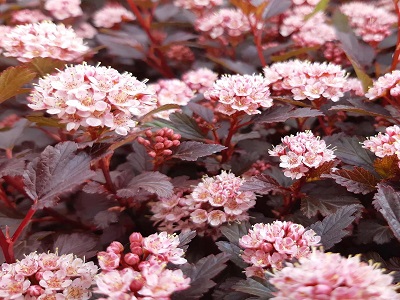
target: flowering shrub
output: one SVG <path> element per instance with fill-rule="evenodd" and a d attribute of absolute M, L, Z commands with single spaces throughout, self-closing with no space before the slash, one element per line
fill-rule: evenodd
<path fill-rule="evenodd" d="M 0 1 L 0 299 L 52 300 L 63 299 L 167 300 L 176 299 L 399 299 L 400 269 L 400 75 L 400 4 L 397 0 L 333 1 L 309 0 L 126 0 L 122 1 L 74 0 Z"/>

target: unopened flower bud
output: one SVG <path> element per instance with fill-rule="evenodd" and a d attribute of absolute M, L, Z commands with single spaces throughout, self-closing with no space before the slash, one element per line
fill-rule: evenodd
<path fill-rule="evenodd" d="M 160 136 L 156 136 L 154 139 L 155 141 L 159 143 L 159 142 L 163 142 L 164 140 L 164 138 Z"/>
<path fill-rule="evenodd" d="M 169 147 L 173 146 L 173 142 L 169 140 L 165 141 L 164 144 L 165 148 L 171 148 Z"/>
<path fill-rule="evenodd" d="M 172 140 L 177 140 L 181 139 L 181 135 L 179 134 L 173 134 L 171 137 Z"/>
<path fill-rule="evenodd" d="M 129 287 L 132 292 L 135 292 L 141 290 L 144 285 L 144 279 L 141 277 L 132 281 Z"/>
<path fill-rule="evenodd" d="M 151 151 L 149 152 L 148 153 L 149 156 L 154 158 L 154 156 L 155 158 L 157 154 L 155 153 L 157 152 Z"/>
<path fill-rule="evenodd" d="M 131 243 L 140 243 L 141 245 L 143 238 L 142 236 L 141 233 L 137 232 L 133 232 L 129 237 L 130 244 Z"/>
<path fill-rule="evenodd" d="M 139 256 L 143 254 L 143 250 L 142 247 L 134 246 L 133 248 L 131 245 L 130 249 L 132 253 L 137 255 Z"/>
<path fill-rule="evenodd" d="M 153 135 L 151 130 L 147 130 L 146 129 L 145 134 L 147 137 L 152 137 L 152 135 Z"/>
<path fill-rule="evenodd" d="M 124 250 L 124 246 L 119 242 L 115 241 L 111 243 L 107 248 L 107 252 L 112 252 L 118 254 L 122 253 Z"/>
<path fill-rule="evenodd" d="M 178 140 L 174 140 L 172 141 L 174 146 L 179 146 L 180 145 L 180 141 Z"/>
<path fill-rule="evenodd" d="M 163 152 L 163 155 L 167 156 L 172 155 L 172 151 L 168 149 L 164 150 L 163 150 L 162 154 Z"/>
<path fill-rule="evenodd" d="M 164 144 L 162 143 L 157 143 L 154 145 L 154 149 L 159 150 L 164 148 Z"/>
<path fill-rule="evenodd" d="M 44 290 L 41 286 L 37 285 L 31 285 L 26 292 L 26 294 L 30 296 L 37 297 L 43 294 Z"/>
<path fill-rule="evenodd" d="M 127 264 L 132 266 L 138 264 L 140 260 L 139 256 L 136 254 L 131 253 L 127 253 L 124 257 L 124 260 Z"/>

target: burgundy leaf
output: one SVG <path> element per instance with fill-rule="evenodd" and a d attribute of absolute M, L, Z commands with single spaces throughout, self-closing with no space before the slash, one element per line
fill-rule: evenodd
<path fill-rule="evenodd" d="M 138 194 L 140 191 L 142 189 L 148 192 L 156 194 L 160 197 L 170 197 L 173 193 L 173 186 L 170 181 L 169 177 L 159 172 L 145 172 L 135 177 L 129 182 L 127 187 L 123 189 L 118 190 L 117 194 L 121 197 L 132 197 Z"/>
<path fill-rule="evenodd" d="M 358 226 L 357 239 L 360 243 L 367 244 L 367 243 L 374 242 L 378 244 L 382 244 L 387 243 L 394 237 L 393 233 L 388 225 L 383 225 L 378 223 L 377 220 L 369 219 L 367 220 L 361 220 Z"/>
<path fill-rule="evenodd" d="M 272 191 L 277 191 L 281 189 L 280 185 L 274 178 L 270 176 L 265 174 L 260 174 L 262 175 L 254 176 L 244 182 L 240 189 L 242 191 L 251 191 L 258 194 L 267 194 L 271 192 Z"/>
<path fill-rule="evenodd" d="M 325 115 L 320 111 L 315 109 L 307 108 L 309 107 L 303 108 L 295 108 L 294 106 L 286 105 L 281 105 L 279 106 L 277 105 L 267 109 L 258 116 L 253 120 L 258 123 L 265 123 L 284 122 L 291 118 L 315 117 Z"/>
<path fill-rule="evenodd" d="M 96 252 L 96 247 L 98 242 L 98 238 L 95 235 L 86 233 L 72 233 L 70 234 L 60 234 L 55 241 L 53 247 L 54 251 L 57 251 L 59 255 L 68 254 L 73 254 L 80 257 L 90 258 L 95 256 L 97 251 Z"/>
<path fill-rule="evenodd" d="M 187 107 L 206 121 L 206 122 L 211 123 L 213 122 L 214 116 L 214 111 L 209 108 L 199 104 L 193 102 L 189 102 L 187 106 Z"/>
<path fill-rule="evenodd" d="M 242 269 L 246 268 L 248 265 L 240 256 L 242 250 L 240 247 L 233 243 L 225 241 L 219 241 L 215 243 L 220 251 L 229 255 L 230 260 Z"/>
<path fill-rule="evenodd" d="M 378 192 L 375 194 L 373 203 L 376 209 L 381 213 L 388 223 L 394 234 L 397 239 L 400 240 L 400 193 L 394 190 L 393 187 L 383 183 L 379 183 L 378 186 Z"/>
<path fill-rule="evenodd" d="M 257 299 L 269 299 L 273 297 L 274 288 L 273 287 L 269 282 L 267 279 L 259 280 L 260 281 L 250 278 L 245 279 L 247 280 L 242 280 L 235 284 L 233 287 L 234 290 L 252 295 L 260 297 Z"/>
<path fill-rule="evenodd" d="M 361 167 L 355 167 L 349 170 L 345 169 L 338 170 L 333 173 L 322 176 L 324 177 L 331 178 L 335 180 L 338 184 L 346 188 L 350 192 L 358 194 L 363 194 L 363 195 L 367 194 L 376 190 L 376 186 L 379 181 L 371 172 Z"/>
<path fill-rule="evenodd" d="M 193 141 L 183 141 L 178 147 L 176 151 L 172 157 L 177 158 L 188 161 L 196 161 L 200 157 L 204 157 L 223 150 L 227 148 L 221 145 L 215 144 L 207 144 L 199 142 Z"/>
<path fill-rule="evenodd" d="M 202 297 L 208 290 L 217 284 L 211 279 L 218 275 L 220 272 L 226 268 L 226 263 L 230 256 L 224 253 L 221 253 L 216 255 L 210 255 L 201 259 L 195 264 L 186 264 L 182 266 L 182 270 L 185 275 L 191 278 L 190 286 L 189 288 L 178 293 L 174 294 L 174 299 L 196 300 Z"/>
<path fill-rule="evenodd" d="M 25 129 L 26 125 L 29 122 L 25 119 L 21 119 L 17 122 L 16 122 L 12 128 L 8 130 L 4 131 L 0 131 L 0 149 L 4 149 L 4 150 L 8 149 L 12 149 L 16 143 L 17 139 L 19 139 Z"/>
<path fill-rule="evenodd" d="M 23 181 L 25 185 L 25 191 L 30 198 L 37 201 L 35 209 L 54 206 L 58 197 L 62 194 L 70 191 L 76 188 L 95 175 L 95 172 L 91 171 L 90 166 L 91 159 L 89 155 L 83 152 L 75 153 L 79 146 L 73 142 L 58 143 L 55 147 L 50 146 L 46 147 L 39 157 L 32 161 L 27 167 L 27 169 L 23 175 Z"/>
<path fill-rule="evenodd" d="M 15 158 L 11 159 L 4 158 L 0 158 L 0 177 L 7 176 L 15 177 L 16 176 L 20 176 L 24 173 L 25 163 L 23 159 L 19 159 Z"/>
<path fill-rule="evenodd" d="M 225 225 L 221 226 L 221 231 L 222 233 L 230 242 L 238 245 L 239 241 L 239 239 L 243 236 L 247 234 L 251 226 L 249 222 L 242 222 L 240 223 L 234 223 L 227 225 Z"/>
<path fill-rule="evenodd" d="M 321 237 L 321 243 L 324 247 L 324 249 L 328 249 L 332 247 L 336 244 L 340 242 L 344 236 L 346 236 L 350 232 L 345 230 L 356 218 L 356 213 L 360 210 L 361 206 L 353 204 L 341 207 L 334 213 L 326 217 L 321 221 L 316 222 L 309 227 L 312 229 Z"/>
<path fill-rule="evenodd" d="M 189 244 L 196 235 L 196 231 L 189 231 L 187 232 L 181 232 L 178 237 L 179 237 L 180 244 L 177 246 L 182 249 L 186 252 L 189 246 Z"/>

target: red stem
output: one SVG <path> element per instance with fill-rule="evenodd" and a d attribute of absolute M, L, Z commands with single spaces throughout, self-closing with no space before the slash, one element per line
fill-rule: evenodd
<path fill-rule="evenodd" d="M 13 156 L 12 149 L 8 148 L 6 150 L 6 156 L 8 159 L 12 159 Z"/>
<path fill-rule="evenodd" d="M 3 188 L 0 185 L 0 199 L 2 199 L 5 204 L 9 207 L 13 209 L 15 209 L 15 205 L 7 196 Z"/>
<path fill-rule="evenodd" d="M 151 42 L 151 46 L 153 46 L 149 48 L 153 48 L 156 55 L 158 56 L 159 60 L 159 64 L 160 68 L 158 68 L 164 77 L 170 78 L 174 78 L 174 74 L 173 73 L 169 67 L 163 53 L 157 48 L 158 44 L 158 41 L 154 37 L 151 32 L 150 27 L 150 22 L 147 22 L 143 17 L 141 13 L 134 0 L 127 0 L 129 6 L 136 17 L 136 19 L 139 24 L 143 29 Z M 150 18 L 149 21 L 151 20 Z"/>
<path fill-rule="evenodd" d="M 231 125 L 229 131 L 229 132 L 225 141 L 224 146 L 228 148 L 222 151 L 222 162 L 226 162 L 231 156 L 233 154 L 233 150 L 234 148 L 232 144 L 231 146 L 231 141 L 233 137 L 233 136 L 237 131 L 238 127 L 237 126 L 238 121 L 236 116 L 233 116 L 233 119 L 231 119 Z"/>
<path fill-rule="evenodd" d="M 258 20 L 256 18 L 254 24 L 253 23 L 251 20 L 250 16 L 248 14 L 247 18 L 249 22 L 253 36 L 254 42 L 256 46 L 257 50 L 258 56 L 260 60 L 262 67 L 264 67 L 266 66 L 266 62 L 263 54 L 261 42 L 261 37 L 262 39 L 261 33 L 262 32 L 257 29 Z"/>
<path fill-rule="evenodd" d="M 22 232 L 24 228 L 25 228 L 32 218 L 36 211 L 36 209 L 34 209 L 31 207 L 30 209 L 23 220 L 22 221 L 13 235 L 11 239 L 12 244 L 13 243 L 18 239 Z"/>
<path fill-rule="evenodd" d="M 99 162 L 100 167 L 103 173 L 106 183 L 106 188 L 111 192 L 114 194 L 116 194 L 116 190 L 111 178 L 110 173 L 109 167 L 110 165 L 110 160 L 111 156 L 107 156 L 109 157 L 103 157 Z"/>
<path fill-rule="evenodd" d="M 394 53 L 392 62 L 390 70 L 391 71 L 395 70 L 399 61 L 400 51 L 400 8 L 398 4 L 399 1 L 397 0 L 393 0 L 395 6 L 395 10 L 397 15 L 398 21 L 398 30 L 397 37 L 396 48 Z"/>

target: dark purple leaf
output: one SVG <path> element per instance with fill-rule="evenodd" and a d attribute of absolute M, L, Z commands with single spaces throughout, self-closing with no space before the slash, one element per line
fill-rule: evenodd
<path fill-rule="evenodd" d="M 223 283 L 219 285 L 213 293 L 212 295 L 212 299 L 231 300 L 244 300 L 248 299 L 248 294 L 247 294 L 240 292 L 234 291 L 233 292 L 232 287 L 239 281 L 243 279 L 235 277 L 231 277 L 226 279 Z"/>
<path fill-rule="evenodd" d="M 59 196 L 64 193 L 73 190 L 95 175 L 95 172 L 91 171 L 90 166 L 91 159 L 89 155 L 83 152 L 76 153 L 78 145 L 73 142 L 58 143 L 55 147 L 50 146 L 46 147 L 39 157 L 32 161 L 27 167 L 27 169 L 23 175 L 23 179 L 25 186 L 25 191 L 30 198 L 37 201 L 36 209 L 54 206 Z"/>
<path fill-rule="evenodd" d="M 192 33 L 183 31 L 177 31 L 173 33 L 167 36 L 167 37 L 163 42 L 163 46 L 165 45 L 182 42 L 185 42 L 189 40 L 195 39 L 199 36 Z"/>
<path fill-rule="evenodd" d="M 381 213 L 388 223 L 396 238 L 400 241 L 400 193 L 394 190 L 393 187 L 383 183 L 379 183 L 378 186 L 378 192 L 375 194 L 373 203 L 376 209 Z"/>
<path fill-rule="evenodd" d="M 196 300 L 202 297 L 208 290 L 217 284 L 211 280 L 213 278 L 226 268 L 226 263 L 229 259 L 229 255 L 222 253 L 215 255 L 210 255 L 201 259 L 195 264 L 187 264 L 183 265 L 181 269 L 185 275 L 191 278 L 190 288 L 174 294 L 174 299 Z"/>
<path fill-rule="evenodd" d="M 321 111 L 314 109 L 308 108 L 296 108 L 292 106 L 286 105 L 276 105 L 267 109 L 259 115 L 255 117 L 254 121 L 257 123 L 267 123 L 284 122 L 291 118 L 296 118 L 313 117 L 325 115 Z"/>
<path fill-rule="evenodd" d="M 361 98 L 350 98 L 346 100 L 352 105 L 339 105 L 333 106 L 328 110 L 341 111 L 347 111 L 363 115 L 375 116 L 387 118 L 389 117 L 390 119 L 390 114 L 388 110 L 387 110 L 381 105 L 374 103 L 370 101 L 366 101 Z"/>
<path fill-rule="evenodd" d="M 180 144 L 175 152 L 172 157 L 177 158 L 188 161 L 196 161 L 200 157 L 204 157 L 223 150 L 227 148 L 221 145 L 215 144 L 207 144 L 199 142 L 193 141 L 185 141 Z"/>
<path fill-rule="evenodd" d="M 320 213 L 325 216 L 329 215 L 334 212 L 341 207 L 353 204 L 359 204 L 360 201 L 347 192 L 346 189 L 342 188 L 339 186 L 335 185 L 329 180 L 316 182 L 308 183 L 303 186 L 302 190 L 306 195 L 301 201 L 301 209 L 304 214 L 309 218 L 314 216 Z"/>
<path fill-rule="evenodd" d="M 4 150 L 8 149 L 12 149 L 16 143 L 16 142 L 20 137 L 25 128 L 28 121 L 26 119 L 22 119 L 17 122 L 14 125 L 11 129 L 4 131 L 0 131 L 0 149 L 4 149 Z"/>
<path fill-rule="evenodd" d="M 118 190 L 117 194 L 121 197 L 132 197 L 138 194 L 140 191 L 142 189 L 148 192 L 156 194 L 160 197 L 170 197 L 173 193 L 173 186 L 170 181 L 169 177 L 159 172 L 145 172 L 135 177 L 129 182 L 127 187 L 123 189 Z"/>
<path fill-rule="evenodd" d="M 55 241 L 53 246 L 53 250 L 58 252 L 59 255 L 68 254 L 73 254 L 79 257 L 85 257 L 86 259 L 91 258 L 95 256 L 97 251 L 96 247 L 98 242 L 98 238 L 94 235 L 86 233 L 74 233 L 70 234 L 60 234 Z"/>
<path fill-rule="evenodd" d="M 141 45 L 136 41 L 132 39 L 132 36 L 130 36 L 126 33 L 120 32 L 117 36 L 113 36 L 105 34 L 97 34 L 96 37 L 100 43 L 107 47 L 108 50 L 111 55 L 114 55 L 119 57 L 135 59 L 143 59 L 143 53 L 137 49 L 141 49 Z"/>
<path fill-rule="evenodd" d="M 269 1 L 267 6 L 264 10 L 262 17 L 264 19 L 268 19 L 278 15 L 284 12 L 289 9 L 292 4 L 292 0 L 273 0 Z"/>
<path fill-rule="evenodd" d="M 204 136 L 201 130 L 197 124 L 195 120 L 187 115 L 177 112 L 170 114 L 169 119 L 170 117 L 170 122 L 163 120 L 156 120 L 149 124 L 154 124 L 158 127 L 167 127 L 172 128 L 175 132 L 181 134 L 182 138 L 197 140 L 204 140 Z"/>
<path fill-rule="evenodd" d="M 174 16 L 178 14 L 179 14 L 179 8 L 175 5 L 171 3 L 169 3 L 165 4 L 157 5 L 156 9 L 154 12 L 154 14 L 158 21 L 163 22 L 167 21 Z"/>
<path fill-rule="evenodd" d="M 25 162 L 23 159 L 19 158 L 8 159 L 6 158 L 0 158 L 0 177 L 7 176 L 15 177 L 16 176 L 20 176 L 23 174 L 25 166 Z"/>
<path fill-rule="evenodd" d="M 212 123 L 214 118 L 214 112 L 209 108 L 199 104 L 193 102 L 189 102 L 187 105 L 188 108 L 198 115 L 207 122 L 210 123 Z"/>
<path fill-rule="evenodd" d="M 247 234 L 251 226 L 249 222 L 243 222 L 239 223 L 234 223 L 227 225 L 225 225 L 221 226 L 221 231 L 224 236 L 232 243 L 238 245 L 239 239 L 243 236 Z"/>
<path fill-rule="evenodd" d="M 229 259 L 239 267 L 243 269 L 248 266 L 248 264 L 244 262 L 242 258 L 240 256 L 242 249 L 238 246 L 237 245 L 230 242 L 224 241 L 217 241 L 216 244 L 219 250 L 224 253 L 228 254 L 230 256 Z"/>
<path fill-rule="evenodd" d="M 183 249 L 186 252 L 189 246 L 189 244 L 196 235 L 196 231 L 189 231 L 187 232 L 181 232 L 178 237 L 179 237 L 180 245 L 179 243 L 178 247 Z"/>
<path fill-rule="evenodd" d="M 230 59 L 215 57 L 210 55 L 206 56 L 212 61 L 220 65 L 229 70 L 238 74 L 253 74 L 257 72 L 257 71 L 256 67 L 245 62 L 241 61 L 234 61 Z"/>
<path fill-rule="evenodd" d="M 376 242 L 374 243 L 381 244 L 388 243 L 394 236 L 389 226 L 380 224 L 376 220 L 370 219 L 366 220 L 360 220 L 360 223 L 358 225 L 357 240 L 361 243 L 366 244 L 372 242 Z"/>
<path fill-rule="evenodd" d="M 244 182 L 240 189 L 242 191 L 251 191 L 258 194 L 267 194 L 271 192 L 272 191 L 277 191 L 281 190 L 281 186 L 280 185 L 274 178 L 270 176 L 265 174 L 260 174 L 262 175 L 254 176 Z"/>
<path fill-rule="evenodd" d="M 137 142 L 136 140 L 132 145 L 133 153 L 129 154 L 127 158 L 127 161 L 132 168 L 137 172 L 140 173 L 144 171 L 149 171 L 153 169 L 153 166 L 152 159 L 148 154 L 145 147 Z"/>
<path fill-rule="evenodd" d="M 274 296 L 273 295 L 274 289 L 267 279 L 261 280 L 262 279 L 256 280 L 252 278 L 247 278 L 246 280 L 242 280 L 235 284 L 233 287 L 234 290 L 252 295 L 260 297 L 256 299 L 269 299 Z"/>
<path fill-rule="evenodd" d="M 330 178 L 334 179 L 336 183 L 346 188 L 350 192 L 358 194 L 363 194 L 363 195 L 367 194 L 376 190 L 376 186 L 379 181 L 371 172 L 361 167 L 354 167 L 351 169 L 344 169 L 338 170 L 330 174 L 324 175 L 322 176 L 326 178 Z"/>
<path fill-rule="evenodd" d="M 338 159 L 345 163 L 350 165 L 362 167 L 370 171 L 374 171 L 373 165 L 375 160 L 374 154 L 370 151 L 366 149 L 362 148 L 361 142 L 365 139 L 361 138 L 344 136 L 332 142 L 331 146 L 335 147 L 335 154 Z"/>
<path fill-rule="evenodd" d="M 356 213 L 360 211 L 361 205 L 350 205 L 344 206 L 336 210 L 336 212 L 326 217 L 321 221 L 319 221 L 310 226 L 310 229 L 314 230 L 321 238 L 321 243 L 324 247 L 324 249 L 328 249 L 332 247 L 336 244 L 340 242 L 344 236 L 346 236 L 349 232 L 345 230 L 356 218 Z"/>

